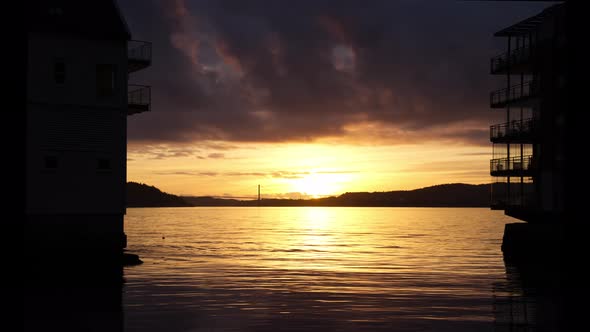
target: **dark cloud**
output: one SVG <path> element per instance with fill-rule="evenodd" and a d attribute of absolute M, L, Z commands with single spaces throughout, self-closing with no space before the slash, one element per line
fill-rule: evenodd
<path fill-rule="evenodd" d="M 162 144 L 150 144 L 144 145 L 130 144 L 129 147 L 129 152 L 134 155 L 142 155 L 149 159 L 156 160 L 160 160 L 172 158 L 177 157 L 188 157 L 199 154 L 200 150 L 198 148 L 185 146 Z M 128 160 L 133 160 L 132 158 L 128 158 Z"/>
<path fill-rule="evenodd" d="M 221 153 L 212 153 L 208 154 L 207 158 L 212 159 L 221 159 L 225 158 L 225 154 Z"/>
<path fill-rule="evenodd" d="M 259 172 L 227 172 L 229 173 L 224 173 L 225 175 L 230 176 L 250 176 L 259 177 L 263 177 L 267 176 L 267 173 Z"/>
<path fill-rule="evenodd" d="M 280 171 L 276 171 L 278 172 L 273 172 L 269 175 L 274 178 L 291 179 L 300 179 L 304 177 L 305 175 L 309 175 L 311 173 L 307 172 L 296 172 Z"/>
<path fill-rule="evenodd" d="M 360 123 L 377 124 L 388 131 L 390 142 L 418 141 L 434 132 L 449 140 L 487 143 L 485 127 L 494 114 L 487 104 L 489 91 L 494 88 L 494 80 L 489 74 L 489 58 L 502 51 L 503 42 L 492 37 L 493 32 L 539 11 L 549 4 L 453 1 L 306 1 L 219 0 L 213 1 L 138 1 L 119 1 L 135 38 L 153 41 L 153 67 L 130 76 L 132 82 L 153 84 L 153 111 L 129 120 L 129 139 L 137 141 L 177 142 L 199 140 L 250 141 L 309 141 L 320 137 L 348 135 L 346 127 Z M 477 124 L 484 128 L 444 133 L 444 126 L 460 127 L 464 123 Z"/>

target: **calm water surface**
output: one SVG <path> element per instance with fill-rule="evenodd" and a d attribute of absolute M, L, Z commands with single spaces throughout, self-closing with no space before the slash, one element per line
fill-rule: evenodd
<path fill-rule="evenodd" d="M 504 216 L 502 212 L 475 208 L 230 208 L 184 208 L 128 209 L 125 224 L 129 249 L 140 255 L 145 264 L 125 268 L 123 294 L 124 331 L 253 331 L 296 330 L 350 331 L 357 330 L 431 331 L 492 331 L 526 323 L 534 317 L 534 303 L 522 297 L 505 267 L 500 249 L 504 225 L 515 220 Z"/>

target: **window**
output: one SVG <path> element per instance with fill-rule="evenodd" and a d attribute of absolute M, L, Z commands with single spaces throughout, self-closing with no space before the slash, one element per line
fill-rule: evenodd
<path fill-rule="evenodd" d="M 57 169 L 58 167 L 58 158 L 55 156 L 45 156 L 44 161 L 44 165 L 45 169 Z"/>
<path fill-rule="evenodd" d="M 65 84 L 66 72 L 66 66 L 64 61 L 62 60 L 57 60 L 54 64 L 54 79 L 56 84 L 60 84 L 61 85 Z"/>
<path fill-rule="evenodd" d="M 97 160 L 97 170 L 104 171 L 112 170 L 111 169 L 111 164 L 110 159 L 104 158 L 100 158 L 98 159 Z"/>
<path fill-rule="evenodd" d="M 113 96 L 115 92 L 116 84 L 116 66 L 112 64 L 99 64 L 96 68 L 96 76 L 97 96 L 102 97 L 106 97 Z"/>

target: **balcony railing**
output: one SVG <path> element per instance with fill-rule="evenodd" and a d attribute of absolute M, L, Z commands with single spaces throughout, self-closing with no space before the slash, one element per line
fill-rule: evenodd
<path fill-rule="evenodd" d="M 535 81 L 529 81 L 522 84 L 513 85 L 509 88 L 506 88 L 494 91 L 490 95 L 490 106 L 493 108 L 498 108 L 505 107 L 509 103 L 522 102 L 530 98 L 537 96 L 538 90 L 538 83 Z"/>
<path fill-rule="evenodd" d="M 145 68 L 151 65 L 152 55 L 152 47 L 151 43 L 146 41 L 141 41 L 133 40 L 128 42 L 127 46 L 128 64 L 128 72 L 134 72 Z"/>
<path fill-rule="evenodd" d="M 530 46 L 526 46 L 512 50 L 513 51 L 503 53 L 497 56 L 492 58 L 490 62 L 490 70 L 492 74 L 499 73 L 505 70 L 510 66 L 514 66 L 525 63 L 529 62 L 531 58 L 532 50 Z"/>
<path fill-rule="evenodd" d="M 536 201 L 537 195 L 535 185 L 532 181 L 529 180 L 521 183 L 517 182 L 512 182 L 509 187 L 507 182 L 495 182 L 491 184 L 491 200 L 490 205 L 492 209 L 498 209 L 502 210 L 510 208 L 532 208 L 536 206 Z"/>
<path fill-rule="evenodd" d="M 517 156 L 508 158 L 504 158 L 492 159 L 490 162 L 490 172 L 492 176 L 501 176 L 505 175 L 508 176 L 512 175 L 516 176 L 521 175 L 527 175 L 529 171 L 533 169 L 533 155 L 528 155 L 526 156 Z"/>
<path fill-rule="evenodd" d="M 128 115 L 149 111 L 151 107 L 151 87 L 142 85 L 128 85 Z"/>
<path fill-rule="evenodd" d="M 490 126 L 490 140 L 493 142 L 499 142 L 503 141 L 510 142 L 517 142 L 528 141 L 532 138 L 532 134 L 534 130 L 534 123 L 532 118 L 527 118 L 529 119 L 516 120 L 509 122 Z"/>

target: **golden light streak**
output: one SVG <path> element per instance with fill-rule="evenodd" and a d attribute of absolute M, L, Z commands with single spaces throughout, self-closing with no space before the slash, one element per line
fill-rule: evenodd
<path fill-rule="evenodd" d="M 148 146 L 130 145 L 128 155 L 128 180 L 154 185 L 164 191 L 179 195 L 256 197 L 257 185 L 261 184 L 263 198 L 281 197 L 296 198 L 320 197 L 328 195 L 339 195 L 346 192 L 408 190 L 438 184 L 462 182 L 467 183 L 489 183 L 489 148 L 485 147 L 450 145 L 443 148 L 437 144 L 356 146 L 347 144 L 302 143 L 268 144 L 242 143 L 227 147 L 219 142 L 190 146 L 164 145 Z"/>

